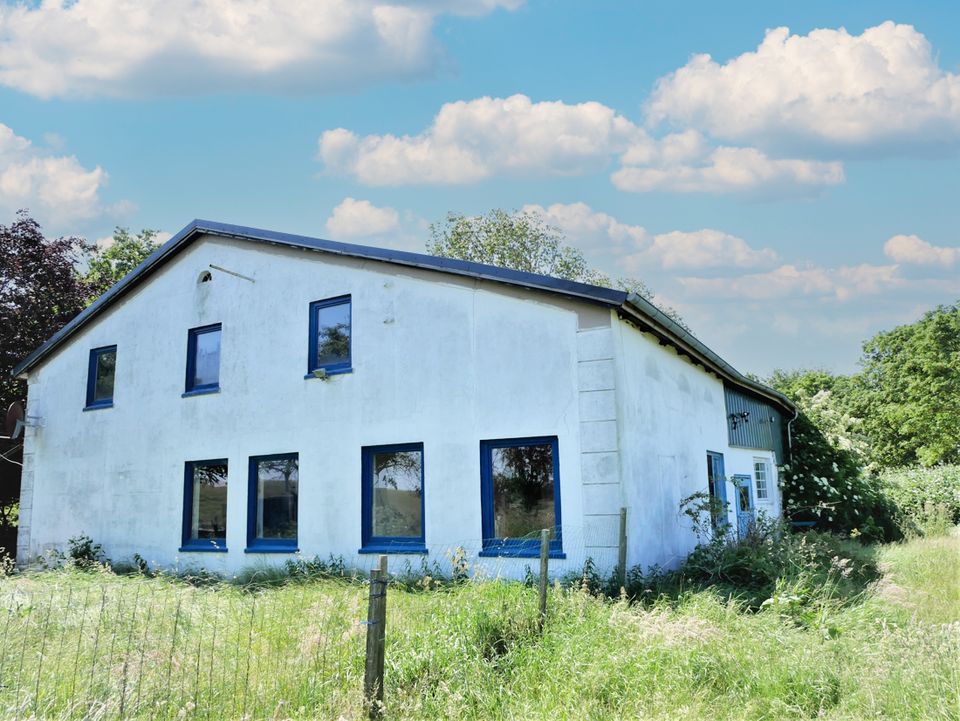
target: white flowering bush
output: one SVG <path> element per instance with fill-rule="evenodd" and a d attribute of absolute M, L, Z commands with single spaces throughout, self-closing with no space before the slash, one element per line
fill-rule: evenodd
<path fill-rule="evenodd" d="M 791 460 L 780 467 L 780 480 L 786 515 L 790 520 L 800 524 L 860 537 L 865 541 L 889 539 L 899 536 L 892 504 L 880 491 L 879 483 L 864 474 L 853 451 L 837 446 L 826 437 L 806 414 L 801 413 L 793 424 Z"/>

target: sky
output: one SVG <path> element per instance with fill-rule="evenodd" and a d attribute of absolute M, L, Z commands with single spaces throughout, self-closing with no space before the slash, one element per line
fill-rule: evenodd
<path fill-rule="evenodd" d="M 18 208 L 27 208 L 48 234 L 107 239 L 115 226 L 174 233 L 196 217 L 369 245 L 424 251 L 431 225 L 451 212 L 474 216 L 496 208 L 540 213 L 597 268 L 612 277 L 640 278 L 655 294 L 654 302 L 675 308 L 700 339 L 741 370 L 765 376 L 775 369 L 819 368 L 842 373 L 855 372 L 863 340 L 960 298 L 960 4 L 949 2 L 629 2 L 553 0 L 312 0 L 83 0 L 16 3 L 0 0 L 0 224 L 9 224 Z"/>

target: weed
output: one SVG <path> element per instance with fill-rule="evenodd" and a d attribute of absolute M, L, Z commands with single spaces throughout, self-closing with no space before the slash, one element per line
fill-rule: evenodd
<path fill-rule="evenodd" d="M 69 538 L 67 556 L 70 561 L 76 568 L 85 570 L 92 569 L 102 565 L 106 559 L 101 545 L 93 542 L 91 538 L 84 533 L 78 536 Z"/>

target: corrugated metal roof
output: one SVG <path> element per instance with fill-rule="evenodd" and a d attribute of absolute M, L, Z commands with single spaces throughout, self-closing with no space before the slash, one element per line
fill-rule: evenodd
<path fill-rule="evenodd" d="M 154 252 L 131 272 L 22 361 L 11 373 L 16 376 L 26 373 L 41 362 L 78 331 L 167 262 L 199 236 L 208 234 L 412 267 L 486 280 L 583 300 L 619 309 L 625 315 L 696 361 L 722 377 L 766 398 L 772 399 L 793 411 L 793 404 L 780 394 L 743 376 L 657 308 L 639 296 L 622 291 L 546 276 L 472 262 L 417 253 L 358 245 L 198 219 L 189 224 Z"/>

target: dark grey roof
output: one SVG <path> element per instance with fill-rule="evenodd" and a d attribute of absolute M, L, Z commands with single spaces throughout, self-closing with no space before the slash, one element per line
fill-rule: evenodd
<path fill-rule="evenodd" d="M 641 326 L 692 359 L 730 382 L 777 402 L 791 410 L 795 407 L 786 397 L 743 376 L 657 308 L 637 295 L 618 290 L 477 263 L 416 253 L 351 244 L 203 220 L 194 220 L 154 252 L 131 272 L 22 361 L 11 373 L 16 376 L 26 373 L 45 359 L 74 334 L 158 269 L 201 234 L 208 234 L 344 256 L 379 261 L 492 281 L 579 299 L 619 309 L 621 315 Z"/>

